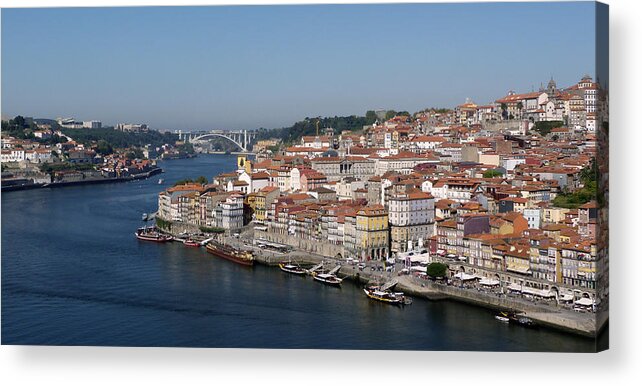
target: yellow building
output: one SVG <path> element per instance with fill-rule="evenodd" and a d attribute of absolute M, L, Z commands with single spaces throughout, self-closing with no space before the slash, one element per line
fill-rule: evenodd
<path fill-rule="evenodd" d="M 361 258 L 368 260 L 372 259 L 377 260 L 383 260 L 388 258 L 389 250 L 389 244 L 388 211 L 381 205 L 375 205 L 364 207 L 356 212 L 356 247 Z"/>
<path fill-rule="evenodd" d="M 278 188 L 269 186 L 262 189 L 255 193 L 254 194 L 253 205 L 254 203 L 254 221 L 258 223 L 264 223 L 267 218 L 273 202 L 278 198 L 280 193 Z"/>
<path fill-rule="evenodd" d="M 542 208 L 542 222 L 546 224 L 559 223 L 564 222 L 565 216 L 569 209 L 552 207 L 550 208 Z"/>
<path fill-rule="evenodd" d="M 244 171 L 249 174 L 253 173 L 252 172 L 251 161 L 247 159 L 245 155 L 240 155 L 238 156 L 237 157 L 237 170 L 240 174 L 243 170 Z"/>
<path fill-rule="evenodd" d="M 259 140 L 253 147 L 253 151 L 258 153 L 259 152 L 267 150 L 269 147 L 273 147 L 279 144 L 280 140 L 276 139 L 269 139 L 265 140 Z"/>

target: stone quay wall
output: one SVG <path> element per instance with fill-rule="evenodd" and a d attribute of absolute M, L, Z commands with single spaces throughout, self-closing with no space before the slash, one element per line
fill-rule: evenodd
<path fill-rule="evenodd" d="M 255 228 L 254 233 L 254 238 L 257 239 L 261 238 L 272 242 L 291 246 L 300 251 L 310 252 L 316 254 L 327 257 L 334 258 L 339 255 L 344 257 L 344 249 L 342 245 L 338 245 L 311 240 L 300 239 L 290 235 L 285 235 L 262 231 L 257 231 Z"/>

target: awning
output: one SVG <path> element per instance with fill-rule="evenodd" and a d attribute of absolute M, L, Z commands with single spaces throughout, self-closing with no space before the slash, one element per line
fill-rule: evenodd
<path fill-rule="evenodd" d="M 521 292 L 522 288 L 522 286 L 518 284 L 514 283 L 511 283 L 507 288 L 514 291 Z"/>
<path fill-rule="evenodd" d="M 427 267 L 419 266 L 413 266 L 409 269 L 412 271 L 416 271 L 426 273 L 427 271 Z"/>
<path fill-rule="evenodd" d="M 524 293 L 542 297 L 546 298 L 555 297 L 554 293 L 548 290 L 544 290 L 528 287 L 523 287 L 522 293 L 523 292 Z"/>
<path fill-rule="evenodd" d="M 477 277 L 473 275 L 471 275 L 464 273 L 461 272 L 454 275 L 454 278 L 459 279 L 463 281 L 475 280 Z"/>
<path fill-rule="evenodd" d="M 531 273 L 530 268 L 531 267 L 525 266 L 507 266 L 506 270 L 518 273 L 527 274 L 527 273 Z"/>
<path fill-rule="evenodd" d="M 577 305 L 584 306 L 591 306 L 593 305 L 593 301 L 591 299 L 587 298 L 582 298 L 575 301 L 576 306 Z"/>
<path fill-rule="evenodd" d="M 479 284 L 484 285 L 491 286 L 495 286 L 500 284 L 500 282 L 496 280 L 484 278 L 480 280 Z"/>

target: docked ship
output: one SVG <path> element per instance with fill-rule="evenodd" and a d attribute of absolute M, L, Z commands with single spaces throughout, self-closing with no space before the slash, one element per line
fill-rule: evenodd
<path fill-rule="evenodd" d="M 193 239 L 187 239 L 183 241 L 183 244 L 188 247 L 199 247 L 201 246 L 200 242 L 192 240 Z"/>
<path fill-rule="evenodd" d="M 313 279 L 323 283 L 326 284 L 330 285 L 339 286 L 343 280 L 343 279 L 337 277 L 336 275 L 327 273 L 318 273 L 314 272 L 313 274 L 312 272 Z"/>
<path fill-rule="evenodd" d="M 135 232 L 135 236 L 140 240 L 158 242 L 164 242 L 171 241 L 173 237 L 160 233 L 155 227 L 141 227 Z"/>
<path fill-rule="evenodd" d="M 501 322 L 505 323 L 509 323 L 510 319 L 506 313 L 503 312 L 495 316 L 495 319 Z"/>
<path fill-rule="evenodd" d="M 304 275 L 308 272 L 307 271 L 299 266 L 289 263 L 283 263 L 279 264 L 280 269 L 285 272 L 298 275 Z"/>
<path fill-rule="evenodd" d="M 232 261 L 236 263 L 248 266 L 252 266 L 254 263 L 254 257 L 251 252 L 244 251 L 238 250 L 228 246 L 214 242 L 211 242 L 206 245 L 207 252 L 219 257 Z"/>
<path fill-rule="evenodd" d="M 410 304 L 409 299 L 407 299 L 402 292 L 395 292 L 383 290 L 376 286 L 368 287 L 363 289 L 368 298 L 383 302 L 388 304 L 401 305 Z"/>
<path fill-rule="evenodd" d="M 535 322 L 531 319 L 527 317 L 514 312 L 501 312 L 494 317 L 500 321 L 519 325 L 524 327 L 531 328 L 536 328 L 537 326 Z"/>

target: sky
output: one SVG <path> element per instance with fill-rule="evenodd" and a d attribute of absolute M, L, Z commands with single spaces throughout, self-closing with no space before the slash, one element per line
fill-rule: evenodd
<path fill-rule="evenodd" d="M 528 92 L 546 84 L 552 75 L 560 88 L 576 83 L 585 74 L 595 75 L 595 7 L 593 2 L 569 2 L 565 3 L 486 3 L 346 5 L 165 7 L 2 9 L 2 88 L 2 117 L 21 115 L 37 118 L 73 117 L 79 120 L 99 119 L 106 125 L 128 122 L 149 124 L 151 128 L 192 130 L 273 128 L 287 126 L 306 117 L 363 114 L 368 110 L 391 109 L 413 112 L 428 107 L 453 107 L 469 98 L 479 104 L 489 103 L 511 91 Z"/>

